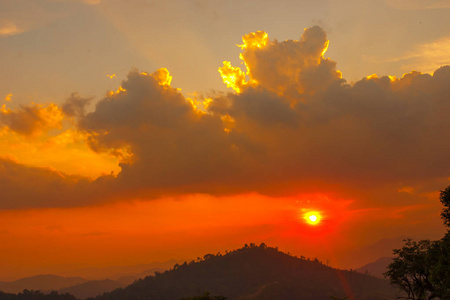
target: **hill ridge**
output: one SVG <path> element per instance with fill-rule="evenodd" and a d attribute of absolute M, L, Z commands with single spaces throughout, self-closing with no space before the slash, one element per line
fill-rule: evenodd
<path fill-rule="evenodd" d="M 52 290 L 57 290 L 86 282 L 89 281 L 85 279 L 80 277 L 65 277 L 57 275 L 51 274 L 41 274 L 37 275 L 31 276 L 9 282 L 3 281 L 0 282 L 0 290 L 4 292 L 11 293 L 17 293 L 21 292 L 25 289 L 32 290 L 39 290 L 43 291 Z"/>
<path fill-rule="evenodd" d="M 339 270 L 325 265 L 318 260 L 309 260 L 292 256 L 264 244 L 257 246 L 252 243 L 241 248 L 223 254 L 206 254 L 200 260 L 175 264 L 173 268 L 164 272 L 143 278 L 130 285 L 96 297 L 95 300 L 141 300 L 145 299 L 164 300 L 178 300 L 184 297 L 200 295 L 207 291 L 214 295 L 224 296 L 231 300 L 257 300 L 298 299 L 313 300 L 327 299 L 331 296 L 341 297 L 346 296 L 350 299 L 362 299 L 378 300 L 393 299 L 395 292 L 387 281 L 362 274 L 345 270 Z"/>

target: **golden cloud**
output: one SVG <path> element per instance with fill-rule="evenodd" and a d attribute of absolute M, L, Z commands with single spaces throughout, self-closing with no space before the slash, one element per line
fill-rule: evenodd
<path fill-rule="evenodd" d="M 23 105 L 18 109 L 10 109 L 3 105 L 0 111 L 0 122 L 7 126 L 14 131 L 24 135 L 31 135 L 38 134 L 57 128 L 61 128 L 64 115 L 58 106 L 52 103 L 48 105 L 33 104 L 29 106 Z"/>
<path fill-rule="evenodd" d="M 389 61 L 395 62 L 399 61 L 404 63 L 403 69 L 408 70 L 414 69 L 419 70 L 425 73 L 431 73 L 440 67 L 446 65 L 450 65 L 450 37 L 443 37 L 439 39 L 429 43 L 421 44 L 416 46 L 415 49 L 407 53 L 403 56 Z"/>
<path fill-rule="evenodd" d="M 0 25 L 0 37 L 5 36 L 5 37 L 8 36 L 15 35 L 20 33 L 24 31 L 19 28 L 13 23 L 5 23 L 7 24 Z"/>
<path fill-rule="evenodd" d="M 11 102 L 13 94 L 11 93 L 10 93 L 6 95 L 4 100 L 8 102 Z"/>
<path fill-rule="evenodd" d="M 331 83 L 341 80 L 342 74 L 334 68 L 336 63 L 323 57 L 329 44 L 324 31 L 320 27 L 316 26 L 305 30 L 300 40 L 289 40 L 281 42 L 269 40 L 267 33 L 259 31 L 242 36 L 243 44 L 238 46 L 244 51 L 239 55 L 247 69 L 244 73 L 240 68 L 231 66 L 230 62 L 224 62 L 224 66 L 218 69 L 225 83 L 239 93 L 247 86 L 260 86 L 278 95 L 289 99 L 293 105 L 297 101 L 306 97 L 319 90 L 326 89 Z M 250 80 L 246 82 L 246 74 Z M 320 83 L 317 82 L 316 78 L 320 78 Z"/>
<path fill-rule="evenodd" d="M 40 132 L 61 126 L 61 116 L 72 120 L 92 151 L 100 155 L 112 155 L 119 161 L 120 171 L 116 176 L 104 175 L 93 181 L 82 177 L 58 176 L 55 170 L 29 168 L 16 162 L 4 161 L 4 171 L 0 171 L 8 180 L 1 180 L 3 189 L 15 186 L 0 203 L 0 207 L 25 207 L 54 205 L 62 195 L 68 195 L 64 205 L 79 205 L 127 198 L 148 198 L 185 193 L 229 194 L 255 192 L 274 195 L 314 192 L 354 193 L 341 198 L 354 198 L 355 186 L 359 187 L 358 197 L 379 205 L 396 205 L 417 200 L 421 191 L 431 191 L 449 177 L 450 163 L 447 158 L 450 148 L 450 120 L 446 114 L 450 109 L 449 94 L 450 66 L 440 67 L 433 75 L 416 72 L 407 73 L 402 78 L 369 76 L 353 84 L 346 83 L 333 60 L 323 57 L 329 43 L 324 31 L 318 27 L 306 28 L 299 40 L 273 41 L 262 31 L 244 35 L 241 58 L 247 68 L 245 72 L 226 63 L 220 70 L 225 83 L 236 91 L 198 100 L 184 97 L 179 90 L 170 86 L 171 77 L 166 68 L 151 73 L 131 71 L 118 89 L 96 103 L 95 109 L 87 114 L 85 109 L 91 100 L 73 94 L 61 107 L 33 105 L 15 110 L 3 109 L 2 122 L 11 130 L 21 135 L 32 134 L 36 127 Z M 39 176 L 42 187 L 58 186 L 58 193 L 47 194 L 47 189 L 33 185 L 30 189 L 39 200 L 29 202 L 18 187 L 26 185 L 32 176 Z M 367 191 L 376 188 L 384 193 L 384 200 L 376 199 Z M 19 170 L 15 179 L 6 174 L 12 168 Z M 418 193 L 405 193 L 403 187 L 410 187 Z M 76 201 L 77 197 L 88 200 L 82 203 Z"/>

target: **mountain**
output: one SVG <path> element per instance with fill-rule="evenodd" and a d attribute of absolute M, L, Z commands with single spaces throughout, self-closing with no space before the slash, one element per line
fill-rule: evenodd
<path fill-rule="evenodd" d="M 54 275 L 40 275 L 24 278 L 11 282 L 4 282 L 0 281 L 0 291 L 7 293 L 19 293 L 26 289 L 29 290 L 38 290 L 45 293 L 52 291 L 58 291 L 61 293 L 69 293 L 80 299 L 84 299 L 88 297 L 94 297 L 100 294 L 113 290 L 117 288 L 126 286 L 141 278 L 155 274 L 155 272 L 161 272 L 167 270 L 160 268 L 152 268 L 136 273 L 129 273 L 125 276 L 119 277 L 115 280 L 103 279 L 105 280 L 89 280 L 79 277 L 65 277 Z M 131 266 L 128 270 L 133 270 L 132 267 L 139 269 L 147 265 Z M 117 270 L 118 268 L 112 267 L 111 270 Z"/>
<path fill-rule="evenodd" d="M 132 265 L 118 266 L 98 267 L 94 267 L 78 269 L 64 272 L 59 275 L 67 277 L 74 277 L 74 276 L 86 278 L 90 280 L 102 280 L 106 278 L 114 280 L 119 280 L 119 278 L 131 276 L 139 279 L 145 272 L 149 275 L 154 273 L 154 271 L 162 270 L 166 270 L 170 268 L 175 264 L 183 261 L 172 259 L 172 260 L 161 262 L 155 262 L 144 264 Z"/>
<path fill-rule="evenodd" d="M 98 280 L 90 281 L 69 287 L 58 290 L 62 294 L 68 293 L 75 296 L 78 299 L 85 299 L 89 297 L 94 297 L 121 287 L 125 286 L 125 285 L 117 281 L 107 279 L 105 280 Z"/>
<path fill-rule="evenodd" d="M 124 287 L 128 285 L 141 278 L 155 274 L 155 272 L 162 272 L 166 270 L 161 268 L 154 268 L 138 273 L 120 277 L 115 280 L 106 279 L 102 280 L 94 280 L 88 281 L 83 283 L 60 289 L 58 291 L 62 294 L 68 293 L 75 296 L 78 300 L 79 299 L 83 300 L 89 297 L 94 297 L 121 287 Z"/>
<path fill-rule="evenodd" d="M 366 274 L 374 276 L 380 278 L 384 278 L 383 272 L 384 273 L 385 273 L 389 264 L 392 263 L 393 259 L 392 257 L 383 257 L 373 262 L 365 265 L 355 270 L 357 272 Z"/>
<path fill-rule="evenodd" d="M 45 291 L 56 290 L 86 282 L 88 281 L 80 277 L 63 277 L 55 275 L 38 275 L 20 279 L 12 282 L 0 282 L 0 291 L 7 293 L 18 293 L 24 290 L 24 289 Z"/>
<path fill-rule="evenodd" d="M 164 268 L 152 268 L 139 273 L 126 275 L 124 276 L 119 277 L 116 279 L 114 280 L 119 282 L 124 286 L 126 286 L 132 283 L 138 279 L 143 278 L 148 276 L 153 275 L 157 272 L 161 273 L 168 269 L 168 268 L 162 269 Z"/>
<path fill-rule="evenodd" d="M 184 297 L 200 295 L 207 291 L 216 296 L 225 296 L 229 300 L 276 300 L 280 299 L 329 300 L 330 296 L 339 297 L 348 296 L 350 300 L 379 300 L 392 299 L 396 297 L 396 293 L 387 280 L 380 279 L 355 272 L 335 269 L 324 265 L 317 260 L 312 261 L 294 257 L 262 244 L 258 246 L 252 244 L 223 255 L 219 254 L 215 255 L 207 254 L 201 261 L 186 263 L 180 265 L 176 264 L 171 270 L 141 279 L 130 285 L 96 297 L 95 300 L 179 300 Z"/>

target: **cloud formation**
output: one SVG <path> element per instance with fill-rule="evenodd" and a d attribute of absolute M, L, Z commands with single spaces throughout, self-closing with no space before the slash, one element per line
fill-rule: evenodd
<path fill-rule="evenodd" d="M 85 98 L 81 97 L 76 93 L 72 93 L 70 97 L 63 103 L 62 107 L 62 111 L 66 116 L 71 117 L 75 117 L 79 118 L 84 117 L 86 108 L 91 102 L 93 98 Z"/>
<path fill-rule="evenodd" d="M 7 126 L 14 131 L 24 135 L 31 135 L 44 132 L 56 128 L 61 128 L 62 124 L 61 123 L 64 118 L 64 116 L 60 108 L 55 104 L 51 104 L 46 106 L 37 104 L 30 105 L 21 105 L 19 109 L 8 109 L 4 104 L 1 108 L 0 113 L 0 122 Z"/>
<path fill-rule="evenodd" d="M 396 205 L 392 200 L 404 186 L 431 191 L 450 176 L 450 163 L 447 158 L 450 148 L 450 121 L 446 112 L 450 111 L 450 66 L 440 67 L 433 75 L 411 72 L 400 78 L 374 75 L 352 84 L 347 84 L 331 59 L 324 57 L 328 44 L 325 32 L 319 26 L 306 29 L 299 40 L 273 41 L 263 31 L 244 35 L 241 55 L 246 71 L 233 67 L 227 62 L 219 70 L 224 80 L 236 92 L 217 95 L 203 104 L 206 110 L 200 110 L 177 89 L 170 86 L 171 76 L 165 68 L 151 74 L 132 70 L 117 91 L 110 93 L 97 103 L 94 111 L 86 114 L 85 107 L 90 101 L 74 94 L 61 108 L 37 106 L 25 107 L 15 111 L 7 110 L 2 113 L 2 122 L 12 130 L 25 134 L 58 126 L 60 119 L 54 117 L 55 111 L 77 119 L 78 130 L 87 136 L 89 147 L 99 153 L 110 153 L 120 159 L 120 174 L 100 177 L 94 181 L 63 175 L 59 176 L 54 171 L 20 166 L 17 162 L 3 161 L 2 176 L 10 175 L 1 184 L 10 191 L 0 203 L 1 208 L 61 205 L 60 198 L 65 197 L 63 206 L 80 205 L 79 199 L 88 199 L 81 204 L 128 198 L 147 198 L 184 193 L 226 194 L 256 192 L 272 195 L 297 194 L 320 191 L 347 194 L 357 186 L 361 189 L 394 190 L 380 205 Z M 28 190 L 38 198 L 31 203 L 19 186 L 28 184 L 19 177 L 33 183 Z M 33 175 L 39 177 L 39 184 L 32 180 Z M 398 201 L 409 198 L 406 192 Z M 17 169 L 16 175 L 9 173 L 12 168 Z"/>
<path fill-rule="evenodd" d="M 84 198 L 77 198 L 78 203 L 74 203 L 74 195 L 86 195 L 85 190 L 88 185 L 88 181 L 75 176 L 68 176 L 55 170 L 25 166 L 17 162 L 6 157 L 0 157 L 0 188 L 2 192 L 1 204 L 1 208 L 5 209 L 29 207 L 66 207 L 69 202 L 71 206 L 86 205 L 90 203 L 82 202 Z M 68 198 L 73 201 L 67 201 Z"/>
<path fill-rule="evenodd" d="M 6 22 L 8 23 L 0 24 L 0 37 L 4 37 L 18 34 L 22 32 L 24 30 L 19 29 L 15 24 L 11 22 Z"/>
<path fill-rule="evenodd" d="M 340 81 L 342 74 L 335 69 L 336 63 L 323 56 L 327 50 L 329 42 L 322 28 L 315 26 L 305 31 L 299 40 L 289 40 L 281 42 L 269 40 L 267 33 L 260 31 L 243 36 L 242 52 L 240 56 L 247 69 L 246 73 L 250 79 L 247 83 L 243 77 L 243 73 L 240 69 L 231 67 L 230 62 L 224 62 L 224 67 L 219 69 L 225 82 L 234 76 L 229 74 L 235 72 L 234 77 L 239 78 L 233 88 L 239 93 L 246 86 L 258 86 L 283 97 L 290 99 L 295 102 L 304 99 L 312 94 L 325 89 L 334 81 Z M 228 70 L 228 75 L 223 73 Z"/>
<path fill-rule="evenodd" d="M 389 61 L 394 62 L 401 61 L 404 65 L 403 69 L 409 70 L 414 69 L 420 70 L 423 72 L 431 73 L 441 66 L 450 64 L 450 37 L 444 37 L 439 39 L 432 42 L 418 45 L 411 51 L 410 51 L 403 56 Z"/>
<path fill-rule="evenodd" d="M 97 103 L 95 111 L 80 119 L 79 123 L 80 129 L 87 131 L 92 137 L 90 144 L 95 151 L 113 151 L 123 159 L 122 170 L 117 179 L 117 183 L 128 190 L 161 190 L 166 191 L 186 188 L 194 192 L 197 187 L 205 186 L 209 190 L 208 183 L 216 184 L 229 176 L 230 170 L 237 162 L 219 116 L 214 116 L 196 111 L 189 101 L 184 98 L 180 92 L 169 85 L 171 78 L 167 70 L 161 69 L 151 74 L 134 71 L 129 73 L 127 80 L 123 81 L 120 90 Z"/>

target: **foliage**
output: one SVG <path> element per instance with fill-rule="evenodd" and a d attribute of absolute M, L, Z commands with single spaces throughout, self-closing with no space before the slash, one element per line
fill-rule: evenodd
<path fill-rule="evenodd" d="M 450 299 L 450 232 L 446 232 L 448 233 L 440 240 L 435 241 L 423 240 L 416 242 L 409 239 L 405 240 L 405 245 L 400 249 L 394 249 L 395 258 L 392 263 L 388 266 L 388 270 L 384 275 L 390 279 L 391 283 L 401 288 L 407 295 L 402 298 L 417 300 L 438 298 L 448 300 Z M 441 216 L 446 226 L 450 227 L 450 185 L 440 193 L 440 199 L 444 207 Z"/>
<path fill-rule="evenodd" d="M 445 225 L 448 227 L 450 227 L 450 187 L 449 185 L 446 189 L 440 192 L 440 200 L 444 207 L 441 213 L 441 216 L 443 220 Z"/>
<path fill-rule="evenodd" d="M 389 266 L 389 270 L 384 274 L 390 278 L 391 283 L 398 286 L 407 293 L 407 299 L 426 299 L 434 293 L 434 288 L 430 280 L 430 271 L 432 267 L 430 264 L 428 257 L 429 248 L 431 247 L 431 242 L 428 240 L 424 240 L 416 242 L 409 239 L 405 241 L 405 245 L 400 249 L 396 249 L 392 252 L 397 256 Z"/>
<path fill-rule="evenodd" d="M 228 298 L 221 296 L 211 296 L 209 292 L 205 292 L 204 294 L 200 296 L 188 297 L 183 298 L 180 300 L 225 300 Z"/>
<path fill-rule="evenodd" d="M 429 260 L 433 266 L 430 271 L 430 281 L 433 285 L 435 289 L 435 294 L 442 299 L 450 299 L 450 234 L 447 233 L 443 239 L 434 242 L 431 246 L 428 254 Z"/>
<path fill-rule="evenodd" d="M 0 291 L 0 300 L 77 300 L 74 296 L 67 293 L 61 294 L 55 291 L 53 291 L 47 294 L 45 294 L 39 291 L 37 291 L 25 289 L 20 293 L 16 295 L 17 294 L 5 293 Z"/>
<path fill-rule="evenodd" d="M 423 240 L 417 242 L 407 239 L 405 245 L 400 249 L 395 249 L 393 254 L 397 255 L 389 266 L 385 276 L 389 277 L 392 284 L 399 286 L 407 294 L 406 299 L 431 299 L 435 298 L 446 299 L 450 299 L 450 235 L 446 235 L 443 239 L 435 241 Z"/>

